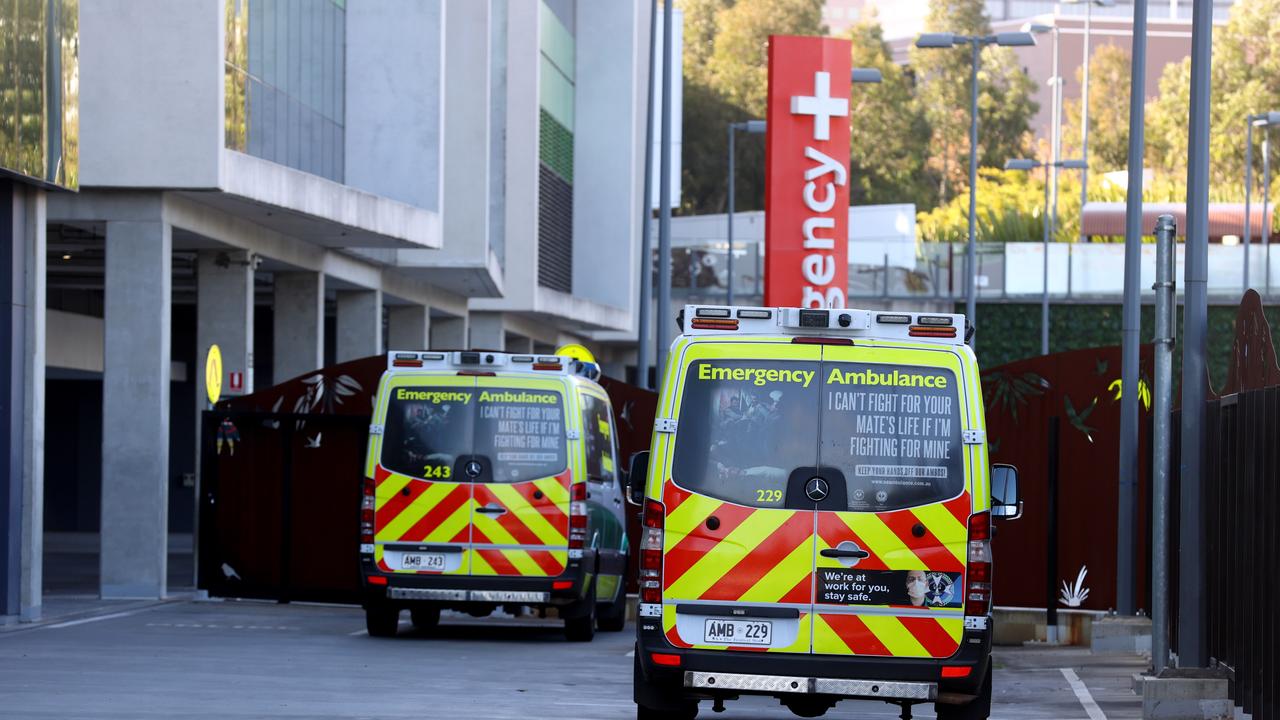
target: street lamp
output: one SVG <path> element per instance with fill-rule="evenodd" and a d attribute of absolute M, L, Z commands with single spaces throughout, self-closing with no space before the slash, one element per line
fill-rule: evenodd
<path fill-rule="evenodd" d="M 1083 46 L 1083 73 L 1081 115 L 1082 126 L 1081 131 L 1081 157 L 1088 163 L 1089 103 L 1090 57 L 1091 22 L 1092 7 L 1115 7 L 1115 0 L 1060 0 L 1067 4 L 1086 4 L 1086 16 Z M 1081 179 L 1081 204 L 1082 212 L 1087 201 L 1088 173 L 1087 168 L 1082 170 Z M 1083 223 L 1081 223 L 1081 242 L 1084 238 Z"/>
<path fill-rule="evenodd" d="M 1041 314 L 1042 318 L 1041 347 L 1042 355 L 1049 355 L 1049 298 L 1048 289 L 1049 267 L 1049 245 L 1052 234 L 1056 231 L 1056 206 L 1057 202 L 1056 185 L 1053 197 L 1053 211 L 1051 216 L 1050 209 L 1050 169 L 1064 168 L 1086 170 L 1088 164 L 1083 160 L 1077 159 L 1052 162 L 1043 162 L 1032 159 L 1012 159 L 1005 162 L 1005 170 L 1031 171 L 1039 167 L 1045 168 L 1045 188 L 1044 209 L 1042 217 L 1043 225 L 1043 262 Z"/>
<path fill-rule="evenodd" d="M 966 287 L 966 313 L 969 322 L 976 328 L 976 197 L 978 137 L 978 86 L 977 77 L 982 46 L 993 45 L 1016 47 L 1035 46 L 1035 38 L 1029 32 L 1007 32 L 984 36 L 966 36 L 944 31 L 944 33 L 926 33 L 919 36 L 915 46 L 924 49 L 944 49 L 967 43 L 971 49 L 971 99 L 968 232 Z"/>
<path fill-rule="evenodd" d="M 1052 177 L 1053 192 L 1055 196 L 1053 223 L 1056 229 L 1056 196 L 1058 184 L 1058 162 L 1061 156 L 1061 131 L 1062 79 L 1060 75 L 1060 28 L 1056 25 L 1047 25 L 1028 22 L 1022 26 L 1022 31 L 1037 34 L 1052 33 L 1053 42 L 1051 77 L 1049 81 L 1051 88 L 1051 124 L 1050 133 L 1051 147 L 1050 164 L 1053 168 Z"/>
<path fill-rule="evenodd" d="M 1269 236 L 1270 229 L 1267 225 L 1267 213 L 1269 202 L 1269 177 L 1270 173 L 1269 154 L 1269 128 L 1273 125 L 1280 125 L 1280 111 L 1246 115 L 1245 191 L 1243 289 L 1247 290 L 1249 286 L 1251 227 L 1251 206 L 1253 142 L 1253 127 L 1263 128 L 1263 153 L 1264 195 L 1263 220 L 1264 226 L 1262 236 L 1264 246 L 1265 276 L 1265 291 L 1269 297 L 1270 291 Z"/>
<path fill-rule="evenodd" d="M 734 220 L 736 212 L 735 181 L 736 177 L 735 163 L 736 159 L 735 146 L 736 132 L 740 131 L 752 134 L 765 134 L 768 123 L 764 120 L 750 120 L 742 122 L 736 122 L 728 124 L 727 243 L 728 247 L 727 258 L 727 271 L 726 304 L 732 306 L 734 302 Z M 851 82 L 856 84 L 882 83 L 882 74 L 879 68 L 858 68 L 851 69 Z"/>

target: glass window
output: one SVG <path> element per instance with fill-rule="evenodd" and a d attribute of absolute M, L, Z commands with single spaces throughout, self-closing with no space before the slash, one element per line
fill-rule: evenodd
<path fill-rule="evenodd" d="M 963 445 L 961 437 L 961 415 L 956 376 L 948 369 L 917 366 L 827 362 L 823 364 L 820 425 L 822 466 L 840 469 L 846 481 L 850 511 L 887 511 L 942 501 L 958 495 L 964 487 Z"/>
<path fill-rule="evenodd" d="M 474 391 L 470 388 L 446 387 L 399 387 L 392 390 L 385 420 L 381 456 L 382 465 L 389 470 L 414 477 L 445 480 L 460 478 L 459 459 L 470 453 L 473 446 L 473 421 Z"/>
<path fill-rule="evenodd" d="M 682 400 L 672 475 L 680 486 L 706 495 L 755 507 L 782 507 L 790 474 L 797 468 L 814 466 L 817 452 L 814 421 L 818 398 L 820 365 L 816 362 L 793 362 L 773 360 L 694 361 L 688 368 Z"/>
<path fill-rule="evenodd" d="M 583 404 L 583 436 L 585 444 L 586 466 L 588 479 L 601 481 L 609 485 L 616 483 L 616 477 L 614 460 L 615 454 L 612 421 L 609 402 L 592 395 L 584 394 L 580 396 Z"/>
<path fill-rule="evenodd" d="M 478 390 L 475 438 L 475 453 L 489 459 L 492 469 L 492 482 L 522 482 L 557 475 L 567 467 L 567 454 L 562 393 L 555 391 L 483 387 Z"/>

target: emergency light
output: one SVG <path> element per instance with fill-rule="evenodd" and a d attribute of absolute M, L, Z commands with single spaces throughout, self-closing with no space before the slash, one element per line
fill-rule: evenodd
<path fill-rule="evenodd" d="M 410 370 L 455 372 L 468 375 L 491 375 L 498 371 L 510 373 L 529 373 L 577 376 L 596 381 L 601 377 L 599 365 L 565 354 L 539 355 L 470 350 L 447 352 L 416 352 L 394 351 L 388 353 L 387 371 L 405 371 Z M 586 348 L 579 352 L 573 352 L 581 357 Z"/>
<path fill-rule="evenodd" d="M 884 340 L 922 340 L 962 346 L 967 341 L 964 315 L 952 314 L 895 312 L 886 313 L 855 309 L 778 308 L 686 305 L 679 318 L 683 333 L 690 336 L 718 334 L 726 332 L 754 335 L 795 335 L 794 341 L 802 343 L 815 342 L 846 344 L 857 338 Z"/>

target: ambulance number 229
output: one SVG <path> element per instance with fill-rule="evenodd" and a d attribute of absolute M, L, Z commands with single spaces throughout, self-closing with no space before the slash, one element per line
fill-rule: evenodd
<path fill-rule="evenodd" d="M 760 503 L 769 504 L 775 504 L 780 503 L 783 499 L 783 492 L 779 489 L 756 489 L 757 494 L 756 501 Z"/>

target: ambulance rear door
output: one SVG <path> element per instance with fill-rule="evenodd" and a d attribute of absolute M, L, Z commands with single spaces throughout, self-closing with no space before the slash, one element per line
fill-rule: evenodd
<path fill-rule="evenodd" d="M 981 428 L 981 409 L 970 402 L 976 383 L 953 348 L 896 347 L 858 341 L 852 345 L 824 345 L 818 421 L 820 475 L 831 484 L 817 507 L 813 649 L 814 654 L 946 659 L 958 650 L 964 627 L 964 580 L 967 545 L 967 523 L 973 508 L 967 478 L 985 475 L 982 447 L 964 444 L 964 430 Z"/>

